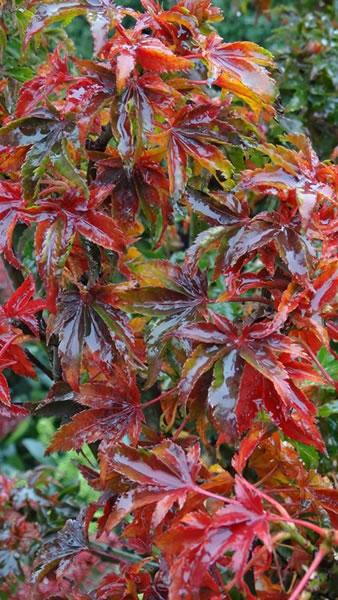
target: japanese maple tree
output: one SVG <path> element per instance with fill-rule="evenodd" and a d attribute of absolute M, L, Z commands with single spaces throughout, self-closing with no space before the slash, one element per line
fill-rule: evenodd
<path fill-rule="evenodd" d="M 337 169 L 330 161 L 320 162 L 305 135 L 286 134 L 277 146 L 269 143 L 269 126 L 276 117 L 273 56 L 253 42 L 225 42 L 212 26 L 224 17 L 208 0 L 182 0 L 166 9 L 154 0 L 141 0 L 142 10 L 116 5 L 109 0 L 81 0 L 43 3 L 33 0 L 27 4 L 23 52 L 42 44 L 51 52 L 34 77 L 18 87 L 3 81 L 0 173 L 0 251 L 15 288 L 0 310 L 0 415 L 6 422 L 48 409 L 59 427 L 46 452 L 80 451 L 88 443 L 96 463 L 80 467 L 98 498 L 61 529 L 36 555 L 33 576 L 10 598 L 37 598 L 180 600 L 239 598 L 274 600 L 299 599 L 319 565 L 332 559 L 332 550 L 338 542 L 338 494 L 331 479 L 304 464 L 305 452 L 326 454 L 326 445 L 318 419 L 323 389 L 334 390 L 337 384 L 318 358 L 319 350 L 334 358 L 337 340 Z M 79 14 L 89 21 L 94 43 L 94 59 L 79 59 L 65 40 L 52 49 L 54 23 L 67 23 Z M 10 370 L 23 377 L 34 377 L 42 370 L 50 376 L 50 390 L 42 404 L 19 404 L 11 396 L 6 376 Z M 68 572 L 77 572 L 74 590 L 64 587 Z M 39 358 L 26 347 L 35 342 Z"/>

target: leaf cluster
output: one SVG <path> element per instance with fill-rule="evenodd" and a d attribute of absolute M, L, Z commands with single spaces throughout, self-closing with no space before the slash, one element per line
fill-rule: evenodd
<path fill-rule="evenodd" d="M 89 443 L 93 460 L 79 469 L 98 496 L 74 519 L 70 519 L 36 555 L 33 579 L 21 593 L 84 599 L 164 599 L 299 598 L 319 564 L 329 565 L 338 540 L 337 491 L 330 473 L 315 471 L 327 446 L 318 421 L 336 412 L 335 404 L 323 398 L 323 389 L 331 399 L 337 387 L 332 363 L 336 358 L 337 340 L 337 168 L 331 161 L 321 162 L 305 134 L 288 134 L 272 144 L 266 134 L 276 116 L 273 56 L 254 42 L 224 42 L 212 26 L 222 19 L 221 11 L 207 0 L 182 0 L 166 9 L 152 0 L 142 0 L 142 10 L 103 1 L 29 2 L 32 15 L 25 32 L 24 47 L 48 39 L 50 28 L 79 16 L 87 19 L 93 35 L 94 59 L 74 57 L 65 42 L 52 50 L 33 78 L 22 84 L 12 105 L 4 99 L 0 167 L 0 253 L 13 284 L 2 304 L 0 314 L 0 411 L 5 429 L 28 414 L 56 416 L 61 422 L 46 452 L 81 451 Z M 47 376 L 51 386 L 43 401 L 23 404 L 11 396 L 6 375 L 9 370 L 22 377 L 35 377 L 36 369 Z M 80 583 L 72 592 L 64 585 L 72 576 Z M 330 584 L 318 581 L 319 590 L 331 595 Z M 35 343 L 42 351 L 41 358 L 29 349 Z"/>

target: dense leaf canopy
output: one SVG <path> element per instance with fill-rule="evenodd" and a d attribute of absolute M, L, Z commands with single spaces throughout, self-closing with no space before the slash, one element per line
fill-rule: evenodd
<path fill-rule="evenodd" d="M 48 2 L 32 1 L 20 9 L 22 49 L 28 56 L 42 45 L 48 52 L 33 76 L 16 86 L 10 76 L 3 81 L 0 181 L 0 252 L 11 283 L 0 311 L 0 414 L 7 428 L 30 413 L 56 416 L 58 425 L 46 453 L 91 450 L 92 460 L 81 467 L 82 474 L 97 493 L 95 499 L 69 518 L 35 555 L 33 578 L 26 564 L 22 583 L 12 580 L 20 572 L 14 548 L 24 552 L 24 538 L 39 539 L 40 529 L 27 524 L 27 532 L 18 532 L 23 505 L 14 500 L 13 483 L 4 477 L 0 489 L 5 505 L 1 519 L 12 518 L 7 545 L 0 539 L 0 567 L 5 583 L 0 590 L 19 600 L 23 597 L 112 600 L 215 600 L 240 598 L 278 600 L 299 598 L 320 563 L 331 564 L 333 546 L 338 543 L 338 493 L 330 476 L 313 469 L 330 438 L 318 419 L 334 409 L 325 400 L 338 386 L 320 356 L 330 365 L 337 355 L 337 169 L 333 162 L 319 159 L 307 135 L 282 131 L 276 107 L 275 63 L 270 52 L 251 41 L 225 42 L 213 28 L 223 15 L 209 0 L 181 0 L 165 8 L 153 0 L 141 0 L 142 8 L 119 7 L 109 0 Z M 80 16 L 88 20 L 93 38 L 94 57 L 86 59 L 75 57 L 70 42 L 57 26 Z M 37 374 L 48 374 L 49 392 L 41 402 L 21 402 L 9 390 L 10 372 L 32 379 Z M 62 506 L 59 491 L 45 494 L 45 506 Z M 74 589 L 68 588 L 74 572 Z"/>

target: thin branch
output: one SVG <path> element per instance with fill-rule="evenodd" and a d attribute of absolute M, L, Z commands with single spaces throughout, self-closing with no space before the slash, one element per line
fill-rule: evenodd
<path fill-rule="evenodd" d="M 274 562 L 276 567 L 279 583 L 282 590 L 285 594 L 285 588 L 282 575 L 280 563 L 277 555 L 276 549 L 273 545 L 272 547 L 272 553 L 274 558 Z"/>
<path fill-rule="evenodd" d="M 151 406 L 161 401 L 161 396 L 157 396 L 159 397 L 154 398 L 151 400 L 141 404 L 141 406 L 142 410 Z"/>
<path fill-rule="evenodd" d="M 255 486 L 251 484 L 246 480 L 246 484 L 256 493 L 258 493 L 261 497 L 274 506 L 279 513 L 283 516 L 285 520 L 292 521 L 292 517 L 291 517 L 283 506 L 277 501 L 272 498 L 271 497 L 255 487 Z"/>
<path fill-rule="evenodd" d="M 271 470 L 262 477 L 259 481 L 254 484 L 256 486 L 254 487 L 258 487 L 260 485 L 270 477 L 279 467 L 279 465 L 275 465 Z"/>
<path fill-rule="evenodd" d="M 190 419 L 190 414 L 188 413 L 184 418 L 183 420 L 175 432 L 173 437 L 173 441 L 176 441 Z"/>
<path fill-rule="evenodd" d="M 214 299 L 209 300 L 210 303 L 225 302 L 233 302 L 240 303 L 249 302 L 265 304 L 265 305 L 272 306 L 272 301 L 262 296 L 243 296 L 245 297 L 239 296 L 233 296 L 228 298 L 219 300 L 212 300 Z"/>
<path fill-rule="evenodd" d="M 304 347 L 307 351 L 316 365 L 319 371 L 328 385 L 335 388 L 336 386 L 336 382 L 327 372 L 316 356 L 315 354 L 307 343 L 303 340 L 302 343 Z"/>
<path fill-rule="evenodd" d="M 177 386 L 172 388 L 168 390 L 163 392 L 158 396 L 146 402 L 141 404 L 141 408 L 144 409 L 163 400 L 165 398 L 169 396 L 177 390 Z"/>
<path fill-rule="evenodd" d="M 299 519 L 295 519 L 289 515 L 282 505 L 266 494 L 248 482 L 248 481 L 245 482 L 257 493 L 276 508 L 280 514 L 278 515 L 269 514 L 267 517 L 270 522 L 286 522 L 290 525 L 287 529 L 291 537 L 291 533 L 292 531 L 294 540 L 299 542 L 305 548 L 310 549 L 306 539 L 297 531 L 295 526 L 298 525 L 304 527 L 313 531 L 321 537 L 328 537 L 330 530 L 322 528 L 310 522 Z M 194 486 L 193 490 L 197 493 L 222 501 L 226 503 L 240 504 L 236 499 L 224 497 L 207 491 L 198 486 Z M 334 539 L 338 538 L 338 532 L 333 531 L 335 535 Z"/>
<path fill-rule="evenodd" d="M 322 528 L 310 522 L 299 519 L 292 518 L 291 516 L 285 517 L 270 514 L 268 518 L 272 522 L 285 521 L 295 525 L 301 526 L 311 530 L 321 537 L 326 537 L 330 531 L 328 529 Z"/>
<path fill-rule="evenodd" d="M 188 83 L 194 85 L 210 85 L 210 80 L 207 79 L 201 80 L 187 79 Z"/>
<path fill-rule="evenodd" d="M 302 535 L 299 532 L 292 523 L 288 523 L 279 521 L 280 527 L 286 532 L 287 532 L 289 537 L 295 542 L 305 549 L 308 553 L 312 554 L 316 550 L 316 546 L 315 546 L 307 539 Z"/>
<path fill-rule="evenodd" d="M 29 351 L 30 350 L 25 349 L 25 352 L 30 361 L 38 368 L 52 381 L 53 381 L 53 374 L 51 369 L 46 366 L 33 354 Z"/>
<path fill-rule="evenodd" d="M 225 502 L 226 503 L 236 504 L 240 504 L 240 502 L 234 498 L 230 498 L 224 497 L 204 489 L 196 485 L 191 489 L 195 492 L 210 498 Z"/>
<path fill-rule="evenodd" d="M 291 517 L 284 507 L 280 503 L 251 484 L 247 481 L 246 483 L 257 493 L 264 499 L 275 507 L 280 514 L 281 515 L 268 515 L 269 521 L 274 522 L 283 521 L 288 523 L 292 531 L 292 525 L 296 526 L 297 525 L 310 529 L 322 537 L 327 536 L 328 530 L 320 527 L 312 523 Z M 306 540 L 294 527 L 294 539 L 298 541 L 302 545 L 308 545 Z M 290 529 L 287 530 L 291 533 Z"/>
<path fill-rule="evenodd" d="M 266 546 L 263 545 L 258 549 L 255 555 L 251 557 L 245 568 L 245 572 L 249 571 L 257 560 L 260 555 L 266 551 Z M 274 536 L 273 536 L 271 540 L 273 546 L 277 545 L 279 546 L 284 545 L 280 542 L 282 542 L 290 537 L 290 535 L 286 532 L 279 532 Z"/>
<path fill-rule="evenodd" d="M 93 151 L 104 152 L 109 142 L 112 137 L 112 132 L 111 125 L 109 124 L 103 128 L 101 133 L 97 139 L 92 141 L 93 140 L 87 140 L 86 145 L 86 149 L 89 151 Z M 93 160 L 89 160 L 87 168 L 87 182 L 88 184 L 95 178 L 96 174 L 95 164 Z"/>
<path fill-rule="evenodd" d="M 118 548 L 110 547 L 108 552 L 102 547 L 96 544 L 92 543 L 89 546 L 90 551 L 99 556 L 106 559 L 116 562 L 117 560 L 122 561 L 133 563 L 138 563 L 146 559 L 145 558 L 135 553 L 131 553 L 127 551 Z M 147 561 L 144 567 L 152 570 L 160 568 L 156 562 L 152 561 Z"/>
<path fill-rule="evenodd" d="M 315 572 L 325 556 L 328 552 L 328 549 L 322 545 L 319 549 L 313 561 L 303 577 L 289 598 L 289 600 L 299 600 L 303 591 L 306 587 L 310 579 Z"/>

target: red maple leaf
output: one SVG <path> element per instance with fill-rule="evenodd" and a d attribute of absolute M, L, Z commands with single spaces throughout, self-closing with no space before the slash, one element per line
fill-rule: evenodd
<path fill-rule="evenodd" d="M 29 223 L 30 220 L 29 215 L 25 209 L 25 205 L 23 200 L 21 184 L 9 181 L 0 181 L 0 219 L 1 223 L 0 232 L 0 250 L 8 261 L 16 268 L 20 268 L 20 263 L 13 251 L 12 246 L 12 238 L 15 226 L 19 222 Z"/>
<path fill-rule="evenodd" d="M 112 455 L 106 458 L 109 469 L 117 472 L 136 484 L 127 492 L 118 498 L 106 525 L 107 529 L 120 521 L 125 515 L 134 510 L 152 503 L 156 503 L 156 507 L 152 522 L 155 526 L 160 523 L 173 505 L 177 502 L 182 507 L 188 492 L 196 490 L 195 481 L 200 468 L 198 446 L 191 447 L 187 453 L 178 445 L 170 441 L 164 441 L 149 451 L 121 445 L 114 450 Z"/>
<path fill-rule="evenodd" d="M 271 553 L 272 545 L 267 517 L 260 498 L 246 483 L 243 479 L 237 477 L 235 486 L 236 500 L 211 515 L 205 512 L 198 511 L 187 514 L 180 523 L 157 537 L 157 544 L 164 553 L 170 566 L 170 598 L 176 598 L 184 592 L 187 598 L 193 598 L 199 589 L 204 576 L 226 553 L 233 552 L 228 565 L 234 576 L 229 586 L 234 584 L 246 587 L 243 578 L 248 561 L 249 554 L 255 539 L 259 539 Z"/>
<path fill-rule="evenodd" d="M 273 66 L 272 56 L 268 51 L 251 42 L 239 42 L 225 43 L 222 38 L 213 32 L 203 40 L 200 56 L 207 62 L 211 78 L 216 79 L 216 84 L 233 93 L 248 103 L 253 109 L 258 110 L 269 105 L 276 92 L 274 82 L 270 77 L 266 68 Z"/>
<path fill-rule="evenodd" d="M 69 81 L 71 77 L 68 71 L 66 59 L 61 57 L 59 49 L 57 47 L 49 58 L 48 64 L 44 65 L 40 67 L 39 74 L 32 79 L 24 83 L 20 90 L 19 96 L 15 112 L 16 117 L 21 117 L 30 114 L 33 109 L 37 107 L 41 100 L 45 99 L 60 86 Z"/>
<path fill-rule="evenodd" d="M 40 275 L 46 284 L 49 301 L 49 305 L 52 310 L 55 298 L 55 279 L 59 277 L 70 249 L 74 241 L 75 234 L 79 234 L 98 245 L 121 254 L 126 245 L 127 239 L 114 220 L 109 216 L 96 208 L 94 196 L 89 200 L 76 190 L 66 191 L 63 196 L 55 200 L 40 200 L 38 207 L 34 209 L 34 214 L 32 218 L 37 224 L 35 235 L 35 246 Z"/>
<path fill-rule="evenodd" d="M 102 56 L 111 60 L 116 60 L 116 79 L 117 91 L 121 92 L 125 87 L 129 78 L 138 64 L 147 71 L 158 73 L 162 73 L 189 69 L 192 65 L 191 61 L 183 57 L 178 56 L 157 38 L 149 35 L 142 34 L 140 28 L 133 31 L 127 30 L 118 24 L 116 28 L 116 32 L 112 39 L 105 46 L 102 51 Z"/>
<path fill-rule="evenodd" d="M 77 285 L 60 293 L 57 304 L 57 313 L 55 317 L 51 315 L 48 325 L 48 340 L 53 335 L 57 335 L 59 339 L 58 350 L 65 379 L 74 390 L 79 390 L 79 376 L 84 353 L 88 354 L 101 369 L 109 375 L 112 373 L 113 365 L 118 364 L 120 356 L 124 358 L 127 364 L 142 364 L 143 346 L 137 342 L 132 331 L 128 325 L 128 321 L 125 315 L 115 308 L 117 299 L 113 285 L 95 285 L 87 288 L 79 283 Z"/>
<path fill-rule="evenodd" d="M 164 229 L 167 225 L 171 209 L 168 199 L 168 181 L 164 170 L 157 155 L 151 152 L 145 152 L 130 166 L 118 153 L 111 150 L 105 157 L 100 158 L 99 153 L 92 153 L 96 160 L 97 175 L 93 184 L 96 197 L 104 198 L 109 195 L 111 196 L 112 212 L 116 220 L 126 228 L 130 224 L 132 224 L 140 209 L 154 224 L 160 212 Z"/>
<path fill-rule="evenodd" d="M 230 174 L 233 167 L 219 147 L 214 144 L 223 144 L 226 139 L 223 134 L 219 133 L 217 126 L 217 120 L 221 109 L 219 105 L 209 103 L 201 106 L 187 106 L 180 110 L 167 128 L 160 134 L 155 134 L 150 138 L 162 145 L 167 144 L 168 158 L 168 170 L 170 186 L 170 193 L 175 201 L 179 200 L 185 188 L 188 177 L 187 175 L 188 157 L 190 157 L 200 165 L 212 172 L 220 171 Z"/>
<path fill-rule="evenodd" d="M 293 379 L 308 379 L 322 382 L 321 376 L 313 369 L 310 358 L 303 349 L 286 336 L 276 333 L 281 325 L 277 317 L 276 321 L 264 321 L 240 327 L 223 317 L 213 314 L 211 323 L 194 323 L 183 325 L 174 332 L 175 336 L 192 340 L 199 343 L 184 365 L 179 386 L 182 401 L 186 401 L 203 374 L 213 369 L 214 380 L 208 393 L 208 401 L 211 417 L 215 421 L 222 436 L 227 435 L 232 439 L 236 434 L 237 426 L 241 432 L 248 429 L 261 406 L 265 406 L 266 410 L 287 435 L 306 443 L 311 443 L 322 451 L 323 442 L 314 422 L 315 407 L 303 392 L 294 384 Z M 244 369 L 239 387 L 239 373 Z M 246 364 L 243 369 L 243 360 Z"/>
<path fill-rule="evenodd" d="M 113 446 L 127 434 L 135 445 L 139 438 L 141 423 L 143 418 L 140 401 L 140 394 L 135 381 L 131 378 L 124 380 L 119 370 L 114 378 L 110 378 L 109 382 L 97 382 L 82 384 L 79 391 L 74 397 L 75 402 L 90 408 L 77 413 L 70 422 L 62 426 L 54 436 L 47 451 L 52 452 L 62 450 L 78 449 L 85 443 L 90 443 L 100 440 L 105 440 L 106 447 Z"/>

